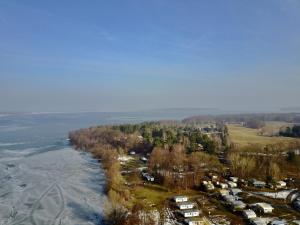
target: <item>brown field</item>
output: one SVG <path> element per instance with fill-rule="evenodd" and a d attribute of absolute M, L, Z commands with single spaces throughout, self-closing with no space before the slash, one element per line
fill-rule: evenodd
<path fill-rule="evenodd" d="M 278 132 L 280 128 L 280 127 L 287 126 L 291 125 L 291 124 L 280 122 L 267 122 L 265 127 L 261 129 L 254 129 L 248 128 L 238 125 L 234 125 L 230 124 L 228 125 L 229 133 L 229 137 L 231 142 L 237 144 L 241 146 L 244 146 L 256 144 L 266 146 L 264 145 L 280 143 L 285 144 L 286 144 L 294 142 L 300 142 L 300 140 L 298 139 L 286 137 L 275 136 Z"/>

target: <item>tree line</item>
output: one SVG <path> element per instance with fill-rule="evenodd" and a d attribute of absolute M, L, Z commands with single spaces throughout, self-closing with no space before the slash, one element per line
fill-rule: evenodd
<path fill-rule="evenodd" d="M 237 147 L 233 145 L 229 147 L 228 154 L 228 159 L 230 163 L 231 172 L 235 175 L 239 177 L 247 179 L 252 178 L 258 178 L 266 181 L 271 182 L 282 179 L 285 176 L 293 174 L 295 171 L 299 171 L 299 157 L 295 155 L 294 150 L 299 148 L 300 146 L 299 142 L 296 141 L 288 144 L 270 144 L 265 146 L 259 145 L 251 145 L 243 147 Z"/>
<path fill-rule="evenodd" d="M 188 123 L 211 122 L 217 122 L 221 121 L 232 122 L 246 122 L 251 120 L 264 121 L 278 121 L 283 122 L 281 121 L 292 123 L 300 123 L 300 113 L 250 113 L 248 114 L 235 114 L 213 115 L 203 115 L 190 117 L 183 120 L 183 122 Z"/>
<path fill-rule="evenodd" d="M 295 125 L 292 127 L 287 127 L 283 130 L 280 130 L 279 135 L 289 137 L 294 137 L 299 138 L 300 136 L 300 125 Z"/>

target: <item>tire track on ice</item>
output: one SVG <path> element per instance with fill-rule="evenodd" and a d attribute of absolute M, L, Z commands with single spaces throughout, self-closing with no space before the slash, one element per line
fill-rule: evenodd
<path fill-rule="evenodd" d="M 65 202 L 61 187 L 60 186 L 56 184 L 56 188 L 58 191 L 60 197 L 61 203 L 60 209 L 59 211 L 53 220 L 51 224 L 54 225 L 55 225 L 55 224 L 57 220 L 58 219 L 59 219 L 65 208 Z"/>
<path fill-rule="evenodd" d="M 31 224 L 35 225 L 39 225 L 35 222 L 33 215 L 34 213 L 37 209 L 38 208 L 41 201 L 52 189 L 56 184 L 56 182 L 55 182 L 49 186 L 35 202 L 33 205 L 33 207 L 30 212 L 28 216 L 21 220 L 11 223 L 11 225 L 17 225 L 27 220 L 28 218 L 31 223 Z"/>
<path fill-rule="evenodd" d="M 34 204 L 32 209 L 29 215 L 29 218 L 32 224 L 34 225 L 38 225 L 35 220 L 34 217 L 34 213 L 38 208 L 42 200 L 53 188 L 56 184 L 56 182 L 49 186 L 46 191 L 40 196 Z"/>

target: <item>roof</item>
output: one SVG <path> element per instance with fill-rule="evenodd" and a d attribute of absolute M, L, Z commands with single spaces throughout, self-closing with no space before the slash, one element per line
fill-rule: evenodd
<path fill-rule="evenodd" d="M 229 181 L 226 183 L 230 186 L 235 187 L 237 186 L 237 183 L 230 181 Z"/>
<path fill-rule="evenodd" d="M 184 201 L 186 202 L 181 202 L 177 203 L 178 206 L 183 205 L 194 205 L 194 202 L 188 201 Z"/>
<path fill-rule="evenodd" d="M 225 195 L 224 198 L 226 201 L 235 201 L 236 198 L 232 195 Z"/>
<path fill-rule="evenodd" d="M 275 220 L 271 222 L 271 225 L 283 225 L 288 223 L 284 220 Z"/>
<path fill-rule="evenodd" d="M 235 182 L 231 181 L 227 181 L 227 184 L 237 184 Z"/>
<path fill-rule="evenodd" d="M 221 189 L 220 188 L 219 193 L 228 195 L 229 194 L 229 190 L 225 189 Z"/>
<path fill-rule="evenodd" d="M 182 213 L 188 213 L 199 212 L 200 214 L 200 210 L 196 209 L 189 209 L 185 210 L 181 210 Z"/>
<path fill-rule="evenodd" d="M 239 206 L 245 206 L 246 204 L 244 202 L 240 201 L 236 201 L 232 202 L 232 205 Z"/>
<path fill-rule="evenodd" d="M 264 202 L 260 203 L 256 203 L 256 206 L 260 206 L 261 208 L 268 209 L 274 209 L 270 204 L 266 203 L 262 203 Z"/>
<path fill-rule="evenodd" d="M 175 199 L 176 198 L 187 198 L 187 196 L 174 196 L 173 198 Z"/>
<path fill-rule="evenodd" d="M 278 181 L 277 183 L 279 184 L 286 185 L 286 182 L 284 181 Z"/>
<path fill-rule="evenodd" d="M 249 209 L 247 210 L 243 210 L 243 213 L 249 217 L 249 216 L 254 217 L 256 217 L 256 214 L 253 210 Z"/>
<path fill-rule="evenodd" d="M 187 223 L 195 221 L 199 222 L 203 222 L 203 224 L 208 225 L 212 225 L 214 224 L 205 217 L 192 217 L 190 218 L 186 218 L 185 221 Z"/>
<path fill-rule="evenodd" d="M 267 184 L 263 181 L 260 181 L 257 180 L 253 181 L 254 186 L 256 184 L 260 185 L 264 185 Z"/>
<path fill-rule="evenodd" d="M 266 225 L 267 223 L 265 219 L 259 217 L 251 219 L 251 221 L 253 224 L 260 225 Z"/>
<path fill-rule="evenodd" d="M 231 188 L 230 190 L 233 195 L 237 194 L 242 192 L 242 190 L 238 188 Z"/>

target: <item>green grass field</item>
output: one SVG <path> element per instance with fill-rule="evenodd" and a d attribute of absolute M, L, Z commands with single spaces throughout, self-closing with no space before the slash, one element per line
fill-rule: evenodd
<path fill-rule="evenodd" d="M 280 127 L 288 125 L 287 123 L 273 122 L 268 122 L 264 128 L 260 129 L 254 129 L 248 128 L 238 125 L 234 125 L 230 124 L 228 125 L 229 133 L 229 137 L 231 142 L 237 144 L 241 146 L 245 146 L 255 144 L 263 145 L 280 143 L 287 144 L 293 142 L 299 141 L 299 139 L 291 138 L 287 137 L 273 136 L 262 134 L 264 131 L 268 131 L 268 133 L 272 133 L 278 131 Z"/>
<path fill-rule="evenodd" d="M 157 206 L 161 206 L 165 200 L 169 198 L 174 195 L 174 193 L 169 191 L 158 185 L 146 185 L 144 186 L 140 186 L 136 187 L 133 191 L 134 196 L 137 202 L 144 202 L 145 205 L 149 205 L 153 204 Z"/>
<path fill-rule="evenodd" d="M 143 204 L 146 205 L 154 205 L 159 208 L 164 206 L 164 203 L 174 196 L 177 195 L 185 195 L 191 197 L 197 195 L 198 193 L 197 191 L 189 189 L 188 190 L 172 191 L 169 190 L 161 185 L 155 184 L 151 184 L 147 183 L 144 185 L 140 185 L 136 187 L 131 190 L 134 196 L 136 201 L 145 203 Z"/>

